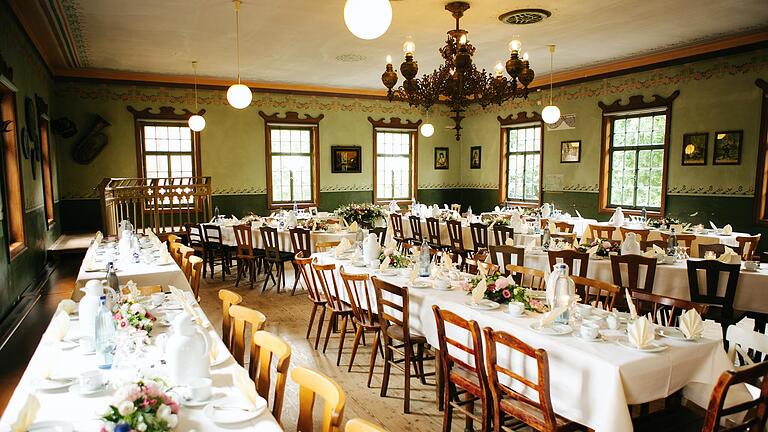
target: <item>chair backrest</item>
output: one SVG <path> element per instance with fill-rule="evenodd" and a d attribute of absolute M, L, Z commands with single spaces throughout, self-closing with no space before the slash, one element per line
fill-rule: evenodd
<path fill-rule="evenodd" d="M 245 355 L 246 333 L 247 324 L 251 324 L 251 332 L 252 334 L 260 330 L 267 318 L 259 311 L 240 305 L 232 305 L 229 309 L 232 325 L 233 339 L 231 352 L 233 356 L 240 365 L 244 367 Z M 253 340 L 251 337 L 250 350 L 252 353 L 254 349 Z"/>
<path fill-rule="evenodd" d="M 280 248 L 279 241 L 278 232 L 277 228 L 266 226 L 259 227 L 260 228 L 265 254 L 266 259 L 278 260 L 280 255 Z"/>
<path fill-rule="evenodd" d="M 252 229 L 250 224 L 241 224 L 233 227 L 237 247 L 236 252 L 237 257 L 241 258 L 250 257 L 255 257 L 255 254 L 253 246 L 253 242 Z"/>
<path fill-rule="evenodd" d="M 387 430 L 379 426 L 367 421 L 362 419 L 356 418 L 348 421 L 345 426 L 345 432 L 387 432 Z"/>
<path fill-rule="evenodd" d="M 470 230 L 472 238 L 474 251 L 476 252 L 482 249 L 488 249 L 488 226 L 485 224 L 476 222 L 470 224 Z"/>
<path fill-rule="evenodd" d="M 512 264 L 506 264 L 506 270 L 507 274 L 512 276 L 516 283 L 520 286 L 526 288 L 538 290 L 543 290 L 545 287 L 545 272 L 540 270 Z"/>
<path fill-rule="evenodd" d="M 353 312 L 353 316 L 358 323 L 374 323 L 374 317 L 376 313 L 373 307 L 372 297 L 376 294 L 372 294 L 368 284 L 369 276 L 367 273 L 359 274 L 346 273 L 343 266 L 338 270 L 345 286 L 350 306 Z"/>
<path fill-rule="evenodd" d="M 181 254 L 180 249 L 183 245 L 178 242 L 168 242 L 169 251 L 170 255 L 180 268 L 182 267 Z"/>
<path fill-rule="evenodd" d="M 493 227 L 494 239 L 496 245 L 505 245 L 507 239 L 510 238 L 514 239 L 514 229 L 509 226 L 497 223 Z"/>
<path fill-rule="evenodd" d="M 291 348 L 283 339 L 271 333 L 264 331 L 255 331 L 252 336 L 253 348 L 250 354 L 249 371 L 249 376 L 255 381 L 258 394 L 269 402 L 269 393 L 271 385 L 271 366 L 274 357 L 275 361 L 276 379 L 272 401 L 273 406 L 272 413 L 276 420 L 280 421 L 285 390 L 287 376 L 291 355 Z"/>
<path fill-rule="evenodd" d="M 411 235 L 414 240 L 419 243 L 423 241 L 423 237 L 421 223 L 421 219 L 419 216 L 411 215 L 409 217 L 409 222 L 411 230 Z"/>
<path fill-rule="evenodd" d="M 142 286 L 137 288 L 140 295 L 143 296 L 149 296 L 155 293 L 162 292 L 162 285 L 150 285 L 148 286 Z M 123 286 L 120 291 L 124 295 L 130 295 L 130 290 L 127 286 Z"/>
<path fill-rule="evenodd" d="M 523 247 L 500 245 L 491 245 L 489 251 L 492 263 L 496 265 L 501 269 L 503 274 L 508 275 L 506 268 L 507 264 L 514 264 L 518 266 L 524 266 L 525 248 Z M 501 260 L 498 259 L 501 255 Z"/>
<path fill-rule="evenodd" d="M 730 431 L 764 431 L 768 409 L 768 362 L 762 362 L 757 364 L 746 366 L 723 372 L 713 390 L 701 432 Z M 760 394 L 756 398 L 724 408 L 729 389 L 744 383 L 759 383 Z M 745 415 L 739 425 L 721 428 L 721 419 L 726 416 L 731 416 L 738 413 Z M 733 416 L 739 418 L 742 416 Z"/>
<path fill-rule="evenodd" d="M 201 229 L 199 224 L 194 224 L 188 223 L 184 225 L 187 234 L 188 242 L 189 246 L 195 248 L 202 248 L 204 243 Z"/>
<path fill-rule="evenodd" d="M 591 225 L 591 223 L 588 227 L 589 230 L 593 239 L 601 239 L 612 240 L 613 234 L 617 228 L 613 226 L 603 225 Z"/>
<path fill-rule="evenodd" d="M 692 302 L 721 306 L 723 309 L 723 315 L 728 318 L 732 315 L 734 299 L 740 273 L 741 264 L 728 264 L 715 260 L 687 260 L 687 266 L 690 296 Z M 727 274 L 725 291 L 723 295 L 718 294 L 718 289 L 720 281 L 720 277 L 723 272 Z M 699 270 L 703 270 L 705 274 L 704 282 L 705 280 L 704 292 L 702 292 L 699 282 L 698 274 Z"/>
<path fill-rule="evenodd" d="M 768 354 L 768 335 L 733 324 L 727 328 L 726 340 L 728 341 L 728 356 L 732 365 L 748 365 L 765 361 Z"/>
<path fill-rule="evenodd" d="M 550 235 L 551 239 L 559 239 L 567 243 L 572 244 L 575 242 L 577 237 L 575 233 L 554 233 Z"/>
<path fill-rule="evenodd" d="M 686 311 L 694 308 L 700 315 L 704 315 L 708 311 L 708 306 L 685 300 L 654 294 L 640 290 L 636 290 L 630 289 L 633 300 L 637 307 L 637 310 L 650 312 L 654 323 L 660 325 L 674 327 L 678 326 L 678 320 L 680 315 Z"/>
<path fill-rule="evenodd" d="M 339 431 L 343 418 L 343 413 L 345 406 L 345 394 L 343 390 L 335 381 L 320 373 L 297 365 L 291 372 L 291 379 L 299 385 L 299 411 L 297 427 L 297 432 L 314 432 L 313 410 L 316 397 L 320 397 L 323 401 L 323 416 L 321 432 L 334 432 Z"/>
<path fill-rule="evenodd" d="M 194 255 L 194 249 L 181 244 L 178 249 L 178 253 L 180 257 L 181 262 L 180 266 L 187 280 L 190 280 L 192 270 L 190 261 L 190 257 Z"/>
<path fill-rule="evenodd" d="M 667 242 L 663 240 L 659 239 L 655 240 L 648 240 L 644 242 L 640 242 L 641 248 L 643 250 L 650 250 L 652 249 L 654 245 L 662 249 L 662 250 L 666 250 L 667 244 Z"/>
<path fill-rule="evenodd" d="M 461 213 L 461 208 L 462 208 L 461 204 L 460 204 L 455 203 L 450 205 L 451 210 L 457 212 L 457 213 Z"/>
<path fill-rule="evenodd" d="M 624 288 L 630 288 L 634 290 L 641 289 L 650 294 L 653 290 L 657 261 L 655 257 L 654 258 L 630 254 L 632 255 L 614 255 L 610 256 L 613 279 L 614 284 Z M 641 266 L 645 267 L 645 279 L 642 288 L 639 283 L 639 275 Z M 622 276 L 622 266 L 626 265 L 627 279 L 625 283 Z"/>
<path fill-rule="evenodd" d="M 376 234 L 380 245 L 383 247 L 385 243 L 386 237 L 386 232 L 387 228 L 385 227 L 376 227 L 369 229 L 369 233 L 372 233 Z"/>
<path fill-rule="evenodd" d="M 478 263 L 482 263 L 487 259 L 488 255 L 488 249 L 480 249 L 474 253 L 471 258 L 466 259 L 465 262 L 466 272 L 470 274 L 478 274 Z"/>
<path fill-rule="evenodd" d="M 452 220 L 448 220 L 446 223 L 448 231 L 449 236 L 450 246 L 454 251 L 464 251 L 463 230 L 461 221 Z"/>
<path fill-rule="evenodd" d="M 762 234 L 758 234 L 753 236 L 740 236 L 736 238 L 738 244 L 742 249 L 742 256 L 744 260 L 749 260 L 753 259 L 752 256 L 757 254 L 757 248 Z"/>
<path fill-rule="evenodd" d="M 635 234 L 639 243 L 641 244 L 646 241 L 650 233 L 650 229 L 634 229 L 630 228 L 620 227 L 619 229 L 621 237 L 622 243 L 626 238 L 626 234 L 631 233 Z"/>
<path fill-rule="evenodd" d="M 166 239 L 170 245 L 170 243 L 173 243 L 180 242 L 180 237 L 174 234 L 169 234 Z"/>
<path fill-rule="evenodd" d="M 503 398 L 513 399 L 518 403 L 505 405 L 505 411 L 509 410 L 511 415 L 517 418 L 526 419 L 526 423 L 538 430 L 556 431 L 556 419 L 550 396 L 549 367 L 547 352 L 543 349 L 536 349 L 505 332 L 495 331 L 490 328 L 484 328 L 486 350 L 485 354 L 489 385 L 494 408 L 500 407 Z M 535 382 L 497 362 L 497 345 L 501 345 L 510 350 L 518 352 L 535 360 L 537 367 L 537 378 Z M 501 383 L 500 375 L 504 375 L 504 382 L 511 381 L 515 387 L 521 385 L 538 394 L 538 400 L 533 400 L 523 394 L 528 392 L 516 392 L 512 387 Z"/>
<path fill-rule="evenodd" d="M 619 286 L 605 281 L 571 275 L 571 278 L 576 286 L 581 288 L 580 296 L 582 303 L 587 304 L 602 302 L 606 310 L 613 309 L 616 297 L 620 292 Z"/>
<path fill-rule="evenodd" d="M 433 245 L 442 246 L 441 238 L 440 233 L 440 223 L 439 219 L 432 217 L 427 217 L 426 222 L 428 234 L 428 242 Z"/>
<path fill-rule="evenodd" d="M 584 277 L 586 277 L 589 263 L 589 254 L 585 252 L 580 252 L 573 250 L 562 250 L 558 251 L 548 251 L 548 257 L 550 268 L 553 268 L 558 261 L 558 259 L 569 267 L 569 274 Z M 575 268 L 575 264 L 577 261 L 579 265 L 579 270 L 576 274 Z"/>
<path fill-rule="evenodd" d="M 312 262 L 312 266 L 320 286 L 329 305 L 333 310 L 338 311 L 344 310 L 344 304 L 340 296 L 340 294 L 334 273 L 336 266 L 334 263 L 324 264 L 320 264 L 316 258 Z"/>
<path fill-rule="evenodd" d="M 340 244 L 340 241 L 322 241 L 315 244 L 315 248 L 316 252 L 324 252 L 336 247 Z"/>
<path fill-rule="evenodd" d="M 202 258 L 194 255 L 189 257 L 190 276 L 189 280 L 191 288 L 196 299 L 200 299 L 199 293 L 200 291 L 200 286 L 202 278 L 203 265 L 204 263 Z"/>
<path fill-rule="evenodd" d="M 221 229 L 219 225 L 213 224 L 202 224 L 201 227 L 203 233 L 203 237 L 204 241 L 207 246 L 213 245 L 215 246 L 217 245 L 222 246 L 222 238 Z"/>
<path fill-rule="evenodd" d="M 554 223 L 557 230 L 562 233 L 573 233 L 574 227 L 574 225 L 564 221 L 559 221 L 561 222 L 556 222 Z"/>
<path fill-rule="evenodd" d="M 738 246 L 727 246 L 723 244 L 717 243 L 710 244 L 699 244 L 698 247 L 699 257 L 701 258 L 705 257 L 705 254 L 710 251 L 714 253 L 716 257 L 722 255 L 725 251 L 725 247 L 728 247 L 738 254 L 743 256 L 743 251 L 742 247 Z"/>
<path fill-rule="evenodd" d="M 224 343 L 227 348 L 232 352 L 232 335 L 230 314 L 228 312 L 231 306 L 240 304 L 243 300 L 240 295 L 232 291 L 225 289 L 220 289 L 218 292 L 218 297 L 222 302 L 222 331 L 221 335 Z"/>
<path fill-rule="evenodd" d="M 294 253 L 304 252 L 304 256 L 311 256 L 310 230 L 304 228 L 296 227 L 289 230 L 291 242 L 293 249 Z"/>
<path fill-rule="evenodd" d="M 693 244 L 696 239 L 696 234 L 688 234 L 676 233 L 676 238 L 678 246 L 681 246 L 689 248 L 689 254 Z M 671 234 L 665 233 L 660 234 L 666 245 L 666 243 Z"/>
<path fill-rule="evenodd" d="M 387 330 L 390 326 L 395 325 L 403 328 L 403 342 L 406 346 L 410 346 L 409 315 L 409 296 L 407 288 L 403 288 L 385 281 L 373 276 L 371 279 L 375 290 L 378 312 L 378 317 L 382 332 L 382 336 L 387 342 L 389 338 Z"/>
<path fill-rule="evenodd" d="M 393 232 L 393 238 L 400 241 L 404 240 L 404 233 L 403 228 L 402 215 L 398 213 L 391 213 L 390 216 L 391 225 Z"/>
<path fill-rule="evenodd" d="M 314 302 L 318 302 L 326 300 L 318 283 L 315 273 L 312 268 L 312 257 L 304 257 L 304 252 L 299 252 L 295 257 L 294 262 L 297 266 L 299 273 L 296 277 L 300 277 L 300 279 L 307 289 L 308 297 Z"/>

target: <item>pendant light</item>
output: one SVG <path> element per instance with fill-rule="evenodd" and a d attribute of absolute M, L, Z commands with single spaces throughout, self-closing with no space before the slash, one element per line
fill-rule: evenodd
<path fill-rule="evenodd" d="M 249 106 L 252 100 L 252 91 L 245 85 L 241 84 L 240 77 L 239 35 L 239 13 L 241 4 L 241 0 L 233 0 L 235 13 L 236 13 L 236 51 L 237 73 L 237 83 L 230 86 L 227 92 L 227 100 L 231 106 L 237 109 L 243 109 Z"/>
<path fill-rule="evenodd" d="M 549 105 L 544 108 L 541 113 L 543 121 L 548 124 L 553 124 L 557 122 L 560 118 L 561 114 L 559 108 L 553 104 L 552 100 L 553 88 L 553 57 L 555 50 L 555 45 L 549 45 L 550 57 L 550 92 Z"/>
<path fill-rule="evenodd" d="M 420 128 L 420 133 L 425 137 L 431 137 L 434 133 L 434 128 L 433 124 L 429 121 L 429 112 L 427 109 L 426 114 L 426 122 L 421 125 Z"/>
<path fill-rule="evenodd" d="M 200 132 L 205 128 L 206 122 L 203 116 L 198 114 L 198 105 L 197 82 L 197 61 L 193 61 L 192 65 L 194 72 L 194 87 L 195 109 L 194 113 L 188 120 L 188 124 L 190 129 L 195 132 Z"/>
<path fill-rule="evenodd" d="M 361 39 L 370 40 L 375 39 L 383 35 L 388 29 L 392 20 L 392 8 L 389 0 L 347 0 L 344 9 L 344 18 L 346 26 L 352 34 Z"/>

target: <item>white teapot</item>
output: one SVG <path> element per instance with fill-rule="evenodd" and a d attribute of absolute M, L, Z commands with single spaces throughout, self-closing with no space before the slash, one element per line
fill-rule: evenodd
<path fill-rule="evenodd" d="M 378 237 L 376 233 L 369 233 L 363 242 L 363 250 L 364 260 L 369 263 L 374 261 L 377 262 L 380 254 L 380 245 Z"/>
<path fill-rule="evenodd" d="M 624 222 L 624 216 L 623 211 L 621 207 L 616 207 L 612 220 L 614 226 L 619 227 L 623 226 Z"/>
<path fill-rule="evenodd" d="M 630 232 L 626 234 L 626 237 L 621 246 L 621 255 L 631 255 L 629 254 L 640 255 L 641 253 L 641 248 L 635 233 Z"/>
<path fill-rule="evenodd" d="M 170 381 L 175 385 L 186 385 L 199 378 L 210 378 L 210 346 L 209 341 L 202 329 L 194 324 L 189 314 L 182 312 L 175 317 L 171 324 L 172 332 L 164 346 Z"/>
<path fill-rule="evenodd" d="M 541 209 L 541 216 L 545 218 L 549 218 L 552 212 L 552 205 L 548 203 L 544 203 Z"/>
<path fill-rule="evenodd" d="M 81 330 L 84 336 L 93 339 L 95 335 L 95 321 L 98 310 L 100 306 L 100 297 L 107 294 L 107 305 L 113 304 L 117 299 L 117 294 L 113 288 L 109 287 L 106 280 L 89 280 L 84 287 L 79 289 L 86 294 L 79 300 L 78 311 Z"/>
<path fill-rule="evenodd" d="M 289 228 L 293 228 L 297 226 L 297 217 L 296 213 L 292 210 L 288 212 L 285 221 L 286 219 L 286 226 Z"/>

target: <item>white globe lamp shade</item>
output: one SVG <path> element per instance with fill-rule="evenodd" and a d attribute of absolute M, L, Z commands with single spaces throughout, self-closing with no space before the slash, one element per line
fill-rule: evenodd
<path fill-rule="evenodd" d="M 188 124 L 189 128 L 193 131 L 198 132 L 202 131 L 205 127 L 206 123 L 205 119 L 199 115 L 192 115 L 188 120 Z"/>
<path fill-rule="evenodd" d="M 549 105 L 544 108 L 541 113 L 543 121 L 548 124 L 554 124 L 560 119 L 561 115 L 560 111 L 558 107 L 554 105 Z"/>
<path fill-rule="evenodd" d="M 249 106 L 252 100 L 252 93 L 250 89 L 245 85 L 241 84 L 234 84 L 229 87 L 227 94 L 227 100 L 231 106 L 237 109 L 243 109 Z"/>
<path fill-rule="evenodd" d="M 344 19 L 347 27 L 352 34 L 361 39 L 370 40 L 378 38 L 386 32 L 390 25 L 392 20 L 392 9 L 389 0 L 347 0 L 344 9 Z"/>
<path fill-rule="evenodd" d="M 431 137 L 434 133 L 434 126 L 430 123 L 425 123 L 421 125 L 420 130 L 422 136 L 427 137 Z"/>

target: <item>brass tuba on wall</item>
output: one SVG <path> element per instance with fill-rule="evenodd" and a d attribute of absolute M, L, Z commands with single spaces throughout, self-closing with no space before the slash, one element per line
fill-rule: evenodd
<path fill-rule="evenodd" d="M 94 124 L 81 140 L 75 145 L 72 151 L 72 156 L 75 161 L 80 164 L 86 165 L 93 161 L 108 143 L 108 137 L 102 131 L 111 124 L 96 113 L 96 118 Z"/>

